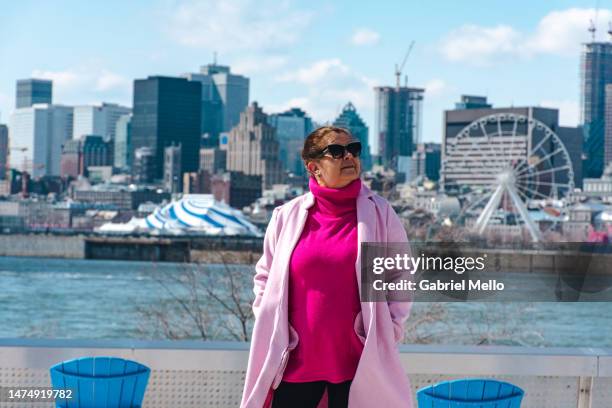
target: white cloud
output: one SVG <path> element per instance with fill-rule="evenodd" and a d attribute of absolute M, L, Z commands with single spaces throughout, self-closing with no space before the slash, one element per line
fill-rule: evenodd
<path fill-rule="evenodd" d="M 288 61 L 286 57 L 278 55 L 267 56 L 262 54 L 261 56 L 257 56 L 242 58 L 231 63 L 232 71 L 241 74 L 245 74 L 249 75 L 263 73 L 269 73 L 272 71 L 278 70 L 286 65 Z"/>
<path fill-rule="evenodd" d="M 32 78 L 48 79 L 53 81 L 54 90 L 73 90 L 86 87 L 98 91 L 107 91 L 119 88 L 130 87 L 130 81 L 126 78 L 118 74 L 102 68 L 93 68 L 89 66 L 85 66 L 77 68 L 71 68 L 60 71 L 52 71 L 36 69 L 32 71 Z"/>
<path fill-rule="evenodd" d="M 53 102 L 59 104 L 84 104 L 86 100 L 111 101 L 126 104 L 130 104 L 131 88 L 132 90 L 131 80 L 117 73 L 102 67 L 99 62 L 91 61 L 79 66 L 56 71 L 36 69 L 32 71 L 31 76 L 34 78 L 49 79 L 53 81 Z"/>
<path fill-rule="evenodd" d="M 555 108 L 559 109 L 559 124 L 562 126 L 571 126 L 573 127 L 578 125 L 580 121 L 580 106 L 578 101 L 574 100 L 543 100 L 540 104 L 541 107 Z"/>
<path fill-rule="evenodd" d="M 353 34 L 351 38 L 351 42 L 353 45 L 360 46 L 373 45 L 377 44 L 380 40 L 380 34 L 373 30 L 366 28 L 361 28 L 356 30 Z"/>
<path fill-rule="evenodd" d="M 434 78 L 426 82 L 425 86 L 426 94 L 425 92 L 427 98 L 433 97 L 437 97 L 443 94 L 448 90 L 448 86 L 444 80 L 438 78 Z"/>
<path fill-rule="evenodd" d="M 98 91 L 107 91 L 115 88 L 122 87 L 130 87 L 130 80 L 120 75 L 106 70 L 102 70 L 98 76 L 96 80 L 96 85 L 95 89 Z"/>
<path fill-rule="evenodd" d="M 300 37 L 303 30 L 309 25 L 313 14 L 309 11 L 294 9 L 289 1 L 278 2 L 271 0 L 226 0 L 222 1 L 208 0 L 201 1 L 187 0 L 179 3 L 177 7 L 167 12 L 168 23 L 165 29 L 168 35 L 180 44 L 187 46 L 207 48 L 211 50 L 222 51 L 246 50 L 253 51 L 283 48 L 295 43 Z"/>
<path fill-rule="evenodd" d="M 591 9 L 583 9 L 574 8 L 566 10 L 551 12 L 540 20 L 535 33 L 527 40 L 525 45 L 528 52 L 535 53 L 547 53 L 572 56 L 579 52 L 582 42 L 590 39 L 590 34 L 587 30 L 590 20 L 594 19 L 595 10 Z M 612 18 L 612 10 L 601 9 L 598 13 L 597 24 L 598 34 L 596 38 L 600 39 L 606 34 L 608 21 Z"/>
<path fill-rule="evenodd" d="M 325 122 L 334 120 L 344 105 L 350 101 L 355 105 L 359 113 L 367 122 L 374 106 L 373 87 L 378 81 L 356 72 L 337 58 L 314 61 L 308 66 L 292 72 L 287 72 L 279 76 L 276 81 L 285 83 L 290 82 L 302 85 L 305 90 L 304 94 L 285 103 L 273 107 L 272 111 L 278 111 L 292 107 L 299 107 L 305 110 L 318 122 Z"/>
<path fill-rule="evenodd" d="M 348 67 L 342 63 L 340 59 L 334 58 L 335 59 L 320 60 L 307 67 L 301 68 L 294 72 L 286 73 L 280 76 L 278 80 L 282 82 L 296 82 L 308 85 L 323 81 L 329 82 L 334 77 L 345 77 L 350 71 Z"/>
<path fill-rule="evenodd" d="M 490 62 L 494 57 L 517 53 L 517 44 L 520 37 L 519 33 L 511 27 L 506 25 L 499 25 L 495 27 L 483 27 L 472 25 L 465 25 L 449 33 L 443 41 L 441 49 L 442 53 L 448 60 L 456 62 L 461 61 L 470 62 L 477 65 L 484 65 Z"/>
<path fill-rule="evenodd" d="M 466 62 L 476 65 L 488 65 L 498 61 L 518 57 L 532 57 L 540 54 L 565 55 L 573 56 L 578 53 L 583 42 L 590 40 L 590 35 L 587 30 L 590 20 L 594 19 L 595 9 L 587 9 L 571 8 L 569 9 L 550 12 L 541 19 L 533 32 L 522 32 L 508 25 L 499 25 L 492 27 L 488 27 L 473 25 L 466 25 L 452 31 L 444 37 L 441 43 L 440 50 L 448 61 L 459 61 Z M 597 39 L 601 40 L 607 32 L 607 23 L 612 17 L 612 10 L 600 9 L 598 13 L 597 25 L 598 33 Z"/>
<path fill-rule="evenodd" d="M 73 88 L 81 86 L 87 81 L 86 77 L 87 73 L 77 73 L 74 69 L 69 69 L 62 71 L 52 71 L 36 69 L 32 71 L 32 78 L 52 80 L 54 88 L 56 87 L 61 88 Z"/>

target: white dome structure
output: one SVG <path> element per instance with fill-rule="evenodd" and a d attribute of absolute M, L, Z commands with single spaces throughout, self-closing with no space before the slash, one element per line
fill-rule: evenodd
<path fill-rule="evenodd" d="M 144 219 L 133 219 L 125 225 L 125 232 L 149 232 L 155 234 L 173 234 L 177 235 L 190 234 L 219 235 L 239 235 L 262 236 L 262 232 L 254 225 L 246 219 L 242 212 L 214 199 L 212 194 L 192 194 L 187 195 L 162 207 L 158 207 Z M 107 225 L 103 225 L 98 231 L 103 232 L 119 231 L 123 228 L 111 228 Z"/>

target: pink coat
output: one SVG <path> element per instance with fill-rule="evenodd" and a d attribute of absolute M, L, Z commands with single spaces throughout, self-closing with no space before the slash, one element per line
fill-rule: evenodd
<path fill-rule="evenodd" d="M 257 262 L 254 283 L 255 300 L 253 304 L 255 319 L 241 408 L 269 408 L 273 390 L 279 386 L 291 350 L 296 347 L 299 340 L 297 333 L 288 323 L 288 267 L 291 254 L 300 236 L 310 208 L 316 198 L 309 192 L 274 209 L 264 240 L 262 258 Z M 413 404 L 410 383 L 401 365 L 397 346 L 403 337 L 404 323 L 409 315 L 411 304 L 407 302 L 390 303 L 382 302 L 361 302 L 361 312 L 355 320 L 355 331 L 365 344 L 349 394 L 349 408 L 369 408 L 373 407 L 398 408 L 412 408 Z M 406 232 L 399 218 L 387 201 L 362 184 L 357 201 L 358 242 L 407 242 Z M 356 277 L 360 288 L 361 249 L 359 244 L 355 269 Z M 327 408 L 327 399 L 325 395 L 317 408 Z"/>

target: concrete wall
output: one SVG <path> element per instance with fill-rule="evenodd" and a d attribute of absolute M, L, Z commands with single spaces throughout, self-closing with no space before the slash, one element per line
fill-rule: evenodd
<path fill-rule="evenodd" d="M 0 256 L 44 257 L 82 259 L 84 256 L 84 248 L 85 246 L 84 237 L 80 235 L 73 235 L 69 236 L 38 234 L 13 234 L 11 235 L 0 235 Z"/>

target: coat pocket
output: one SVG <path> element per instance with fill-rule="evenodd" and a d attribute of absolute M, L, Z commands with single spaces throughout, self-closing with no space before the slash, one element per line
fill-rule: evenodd
<path fill-rule="evenodd" d="M 392 324 L 394 333 L 394 340 L 395 344 L 398 344 L 402 341 L 404 337 L 404 326 L 392 320 Z"/>
<path fill-rule="evenodd" d="M 360 311 L 357 315 L 354 322 L 354 329 L 355 333 L 362 343 L 365 344 L 366 340 L 366 334 L 364 325 L 363 321 L 362 312 Z"/>
<path fill-rule="evenodd" d="M 273 382 L 272 387 L 274 389 L 278 388 L 279 385 L 282 379 L 286 365 L 287 365 L 290 352 L 288 348 L 283 351 L 280 365 Z"/>
<path fill-rule="evenodd" d="M 272 387 L 274 389 L 276 389 L 282 380 L 283 375 L 289 359 L 290 353 L 296 347 L 299 342 L 299 337 L 296 330 L 289 324 L 289 343 L 286 349 L 283 351 L 280 364 L 273 382 Z"/>
<path fill-rule="evenodd" d="M 289 329 L 289 341 L 288 350 L 292 350 L 296 347 L 299 342 L 299 336 L 297 332 L 293 327 L 291 324 L 288 325 Z"/>

